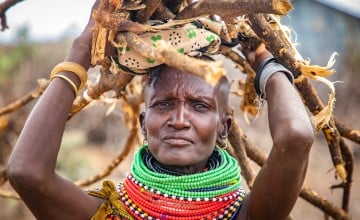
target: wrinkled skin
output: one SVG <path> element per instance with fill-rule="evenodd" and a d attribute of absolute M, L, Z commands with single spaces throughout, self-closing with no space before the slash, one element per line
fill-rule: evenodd
<path fill-rule="evenodd" d="M 175 69 L 167 67 L 163 67 L 158 77 L 150 84 L 146 90 L 146 112 L 142 113 L 140 119 L 142 126 L 142 131 L 148 142 L 149 148 L 152 153 L 157 160 L 164 165 L 168 166 L 183 167 L 180 169 L 191 169 L 186 172 L 198 172 L 205 168 L 207 161 L 213 150 L 217 140 L 225 139 L 230 125 L 230 118 L 225 115 L 227 104 L 227 97 L 221 96 L 220 90 L 224 87 L 228 86 L 228 82 L 221 81 L 224 86 L 218 86 L 213 87 L 197 76 L 181 72 Z"/>

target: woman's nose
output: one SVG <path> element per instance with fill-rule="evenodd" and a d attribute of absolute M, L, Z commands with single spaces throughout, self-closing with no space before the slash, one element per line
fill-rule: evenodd
<path fill-rule="evenodd" d="M 168 125 L 173 127 L 176 129 L 180 129 L 189 128 L 190 126 L 190 124 L 188 118 L 188 110 L 187 110 L 185 105 L 182 103 L 182 104 L 175 105 L 177 106 L 172 110 L 171 115 L 171 117 L 168 123 Z"/>

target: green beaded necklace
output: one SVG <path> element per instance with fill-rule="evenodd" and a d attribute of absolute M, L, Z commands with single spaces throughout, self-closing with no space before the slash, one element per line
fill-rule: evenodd
<path fill-rule="evenodd" d="M 158 191 L 162 192 L 162 193 L 179 197 L 196 198 L 213 198 L 236 190 L 241 188 L 241 182 L 240 169 L 238 166 L 236 159 L 231 156 L 223 149 L 217 148 L 220 152 L 222 158 L 222 162 L 219 167 L 205 172 L 187 175 L 177 176 L 155 172 L 149 169 L 144 163 L 142 159 L 142 153 L 148 146 L 143 146 L 135 153 L 134 161 L 131 170 L 135 179 L 144 185 Z"/>

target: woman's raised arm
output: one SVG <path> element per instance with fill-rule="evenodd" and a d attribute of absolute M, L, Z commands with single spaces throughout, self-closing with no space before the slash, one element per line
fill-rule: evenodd
<path fill-rule="evenodd" d="M 247 219 L 255 220 L 260 219 L 284 219 L 288 216 L 296 201 L 300 192 L 306 173 L 309 153 L 314 139 L 314 132 L 307 113 L 301 99 L 296 90 L 285 73 L 281 71 L 277 71 L 268 78 L 266 83 L 265 90 L 268 107 L 268 114 L 270 130 L 273 142 L 273 146 L 267 161 L 262 168 L 257 176 L 250 194 L 244 207 Z M 268 51 L 263 48 L 259 48 L 256 52 L 249 56 L 250 62 L 253 61 L 253 66 L 256 68 L 265 60 L 272 56 Z M 265 74 L 270 73 L 269 69 L 264 70 Z M 275 63 L 271 68 L 277 68 Z"/>
<path fill-rule="evenodd" d="M 79 88 L 81 80 L 78 76 L 71 72 L 67 71 L 60 71 L 57 74 L 62 76 L 53 78 L 47 89 L 38 101 L 29 116 L 21 133 L 14 149 L 10 157 L 7 172 L 10 183 L 33 213 L 39 219 L 89 219 L 96 211 L 100 203 L 98 200 L 86 194 L 78 187 L 71 182 L 64 179 L 55 173 L 55 168 L 57 157 L 66 123 L 68 115 L 75 97 L 74 87 Z M 86 72 L 90 65 L 92 32 L 93 21 L 90 17 L 88 24 L 83 32 L 73 43 L 68 56 L 64 61 L 77 63 L 84 68 Z M 93 9 L 97 7 L 100 1 L 98 0 L 94 3 Z"/>

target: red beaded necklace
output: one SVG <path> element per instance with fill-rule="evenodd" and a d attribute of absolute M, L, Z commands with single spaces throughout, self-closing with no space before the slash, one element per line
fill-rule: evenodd
<path fill-rule="evenodd" d="M 173 196 L 167 195 L 163 195 L 159 192 L 153 193 L 138 185 L 129 178 L 126 179 L 119 189 L 119 192 L 121 196 L 121 200 L 129 213 L 133 213 L 133 216 L 137 219 L 164 219 L 175 220 L 180 219 L 184 220 L 189 219 L 229 219 L 240 206 L 242 200 L 245 194 L 240 190 L 237 192 L 231 192 L 218 198 L 213 198 L 204 200 L 196 199 L 189 201 L 189 199 L 179 199 Z"/>

